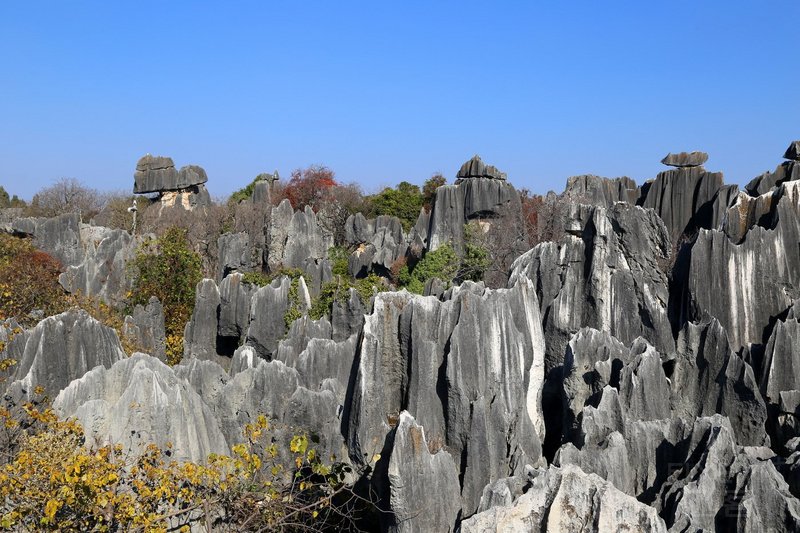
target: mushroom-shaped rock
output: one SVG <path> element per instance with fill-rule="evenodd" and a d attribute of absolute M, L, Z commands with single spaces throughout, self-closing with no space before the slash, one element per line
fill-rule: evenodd
<path fill-rule="evenodd" d="M 506 180 L 506 174 L 500 171 L 494 166 L 485 164 L 478 155 L 476 155 L 461 166 L 456 176 L 456 184 L 458 184 L 461 180 L 471 178 L 488 178 L 493 179 Z"/>
<path fill-rule="evenodd" d="M 708 159 L 708 154 L 704 152 L 694 151 L 692 152 L 670 153 L 661 160 L 662 164 L 675 167 L 693 167 L 702 166 Z"/>
<path fill-rule="evenodd" d="M 140 194 L 173 190 L 179 190 L 206 183 L 208 179 L 205 171 L 201 167 L 192 165 L 176 170 L 172 158 L 147 154 L 138 161 L 135 174 L 134 193 Z"/>
<path fill-rule="evenodd" d="M 783 158 L 794 161 L 800 161 L 800 140 L 792 142 L 785 152 Z"/>

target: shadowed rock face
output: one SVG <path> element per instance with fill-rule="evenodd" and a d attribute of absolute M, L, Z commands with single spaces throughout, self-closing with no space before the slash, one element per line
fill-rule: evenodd
<path fill-rule="evenodd" d="M 714 220 L 714 200 L 723 185 L 723 174 L 708 172 L 701 167 L 690 166 L 661 172 L 649 186 L 640 203 L 643 207 L 654 209 L 664 222 L 670 235 L 670 239 L 674 242 L 684 233 L 690 233 L 698 228 L 714 228 L 718 226 L 718 220 Z"/>
<path fill-rule="evenodd" d="M 532 281 L 537 291 L 547 348 L 546 373 L 562 364 L 566 345 L 572 335 L 585 326 L 608 332 L 626 344 L 641 336 L 663 351 L 671 351 L 674 346 L 671 328 L 667 315 L 668 291 L 666 275 L 660 266 L 669 256 L 669 240 L 663 224 L 653 211 L 621 203 L 609 209 L 583 205 L 571 205 L 565 217 L 566 236 L 558 243 L 542 243 L 517 259 L 512 266 L 510 284 L 524 277 Z"/>
<path fill-rule="evenodd" d="M 177 170 L 171 158 L 160 156 L 152 156 L 148 154 L 140 159 L 137 163 L 134 178 L 135 182 L 133 192 L 137 194 L 170 191 L 175 191 L 206 183 L 208 179 L 205 170 L 198 166 L 190 165 Z"/>
<path fill-rule="evenodd" d="M 800 141 L 795 141 L 790 144 L 783 156 L 786 159 L 794 161 L 800 161 Z"/>

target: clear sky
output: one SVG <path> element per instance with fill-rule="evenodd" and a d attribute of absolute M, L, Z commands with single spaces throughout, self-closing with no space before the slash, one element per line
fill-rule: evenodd
<path fill-rule="evenodd" d="M 7 1 L 0 5 L 0 185 L 24 198 L 61 177 L 73 177 L 102 190 L 131 190 L 136 160 L 146 153 L 172 156 L 177 166 L 196 163 L 208 170 L 210 192 L 219 197 L 245 185 L 260 172 L 278 169 L 284 177 L 294 168 L 323 163 L 333 168 L 341 182 L 358 181 L 368 192 L 404 180 L 421 183 L 437 170 L 452 179 L 460 164 L 476 153 L 508 174 L 513 184 L 539 192 L 562 189 L 567 177 L 588 172 L 610 177 L 627 175 L 641 182 L 663 169 L 659 162 L 668 151 L 705 150 L 711 154 L 706 168 L 725 171 L 726 182 L 743 183 L 778 164 L 789 142 L 800 137 L 800 0 L 763 0 L 483 2 L 137 2 Z"/>

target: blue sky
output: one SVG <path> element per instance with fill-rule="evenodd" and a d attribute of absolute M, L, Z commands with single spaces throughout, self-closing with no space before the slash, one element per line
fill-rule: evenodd
<path fill-rule="evenodd" d="M 626 174 L 641 182 L 663 169 L 659 162 L 667 152 L 699 149 L 711 153 L 707 168 L 724 171 L 727 182 L 742 183 L 778 164 L 789 141 L 800 138 L 800 70 L 797 65 L 800 6 L 799 1 L 541 2 L 218 2 L 1 2 L 0 7 L 0 182 L 9 192 L 27 198 L 60 177 L 73 177 L 103 190 L 131 190 L 136 159 L 146 153 L 172 156 L 178 166 L 195 163 L 207 169 L 211 193 L 220 197 L 244 185 L 260 172 L 278 169 L 286 177 L 292 169 L 320 163 L 332 167 L 343 182 L 358 181 L 368 192 L 404 180 L 421 183 L 437 170 L 452 179 L 461 163 L 476 153 L 508 173 L 513 184 L 536 191 L 561 190 L 568 176 L 589 173 L 612 177 Z"/>

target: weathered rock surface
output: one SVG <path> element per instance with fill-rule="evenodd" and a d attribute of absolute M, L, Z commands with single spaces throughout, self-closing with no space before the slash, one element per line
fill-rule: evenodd
<path fill-rule="evenodd" d="M 32 238 L 34 246 L 56 258 L 65 267 L 81 265 L 85 257 L 85 250 L 82 244 L 80 216 L 76 213 L 71 213 L 52 218 L 23 218 L 14 220 L 12 224 L 12 230 L 15 234 Z"/>
<path fill-rule="evenodd" d="M 484 178 L 502 180 L 506 179 L 506 174 L 500 171 L 494 166 L 485 164 L 479 156 L 475 155 L 469 160 L 463 164 L 457 173 L 456 178 L 456 185 L 462 180 L 473 178 Z"/>
<path fill-rule="evenodd" d="M 388 470 L 390 494 L 391 523 L 386 527 L 387 531 L 431 531 L 444 532 L 455 531 L 457 518 L 460 512 L 458 471 L 451 455 L 442 449 L 430 451 L 431 443 L 426 439 L 424 430 L 406 410 L 400 414 L 398 425 L 393 434 Z"/>
<path fill-rule="evenodd" d="M 166 341 L 164 309 L 156 296 L 150 298 L 147 306 L 138 305 L 134 308 L 133 315 L 125 317 L 122 333 L 132 339 L 135 344 L 140 350 L 166 362 Z"/>
<path fill-rule="evenodd" d="M 540 405 L 544 350 L 535 292 L 530 281 L 523 280 L 512 288 L 492 291 L 471 282 L 450 290 L 439 300 L 433 297 L 412 297 L 407 293 L 382 293 L 377 296 L 373 313 L 367 317 L 364 325 L 349 421 L 348 443 L 353 461 L 365 462 L 383 449 L 385 438 L 402 409 L 412 413 L 418 423 L 425 427 L 428 440 L 445 445 L 460 473 L 462 506 L 465 516 L 476 512 L 485 484 L 520 472 L 525 464 L 536 464 L 540 458 L 544 426 Z"/>
<path fill-rule="evenodd" d="M 232 272 L 246 272 L 254 269 L 257 265 L 253 264 L 251 256 L 250 236 L 245 232 L 239 232 L 237 233 L 226 233 L 220 236 L 218 240 L 218 258 L 219 268 L 217 276 L 220 281 Z"/>
<path fill-rule="evenodd" d="M 276 269 L 282 266 L 289 268 L 302 268 L 307 259 L 325 259 L 328 250 L 333 244 L 332 238 L 323 231 L 318 222 L 317 216 L 308 205 L 304 211 L 294 211 L 289 201 L 284 199 L 277 207 L 273 208 L 268 233 L 268 243 L 267 262 L 270 269 Z"/>
<path fill-rule="evenodd" d="M 186 325 L 184 335 L 184 358 L 196 358 L 206 360 L 215 360 L 217 355 L 217 342 L 220 308 L 220 292 L 215 282 L 210 279 L 203 279 L 197 284 L 195 304 L 191 319 Z"/>
<path fill-rule="evenodd" d="M 170 157 L 152 156 L 148 154 L 140 159 L 137 163 L 136 170 L 134 177 L 135 182 L 133 192 L 137 194 L 141 194 L 154 192 L 175 191 L 206 183 L 208 179 L 205 170 L 198 166 L 191 165 L 183 167 L 178 171 Z"/>
<path fill-rule="evenodd" d="M 695 232 L 699 228 L 717 228 L 719 221 L 713 219 L 715 213 L 714 202 L 716 195 L 723 185 L 723 174 L 708 172 L 701 167 L 690 167 L 661 172 L 649 186 L 640 202 L 643 207 L 654 209 L 664 222 L 670 235 L 671 240 L 675 242 L 682 234 Z"/>
<path fill-rule="evenodd" d="M 586 474 L 580 468 L 571 465 L 560 468 L 551 467 L 534 479 L 532 487 L 510 507 L 494 507 L 463 521 L 461 526 L 463 533 L 527 531 L 555 532 L 570 531 L 621 531 L 632 530 L 644 532 L 667 532 L 667 527 L 654 509 L 619 491 L 612 484 L 593 474 Z"/>
<path fill-rule="evenodd" d="M 745 187 L 746 192 L 753 196 L 757 196 L 765 194 L 769 192 L 774 188 L 784 183 L 800 179 L 800 162 L 794 160 L 786 161 L 778 165 L 775 171 L 771 172 L 766 172 L 750 181 Z"/>
<path fill-rule="evenodd" d="M 437 189 L 430 217 L 428 232 L 428 250 L 432 251 L 449 242 L 458 252 L 462 249 L 464 242 L 464 226 L 470 219 L 480 219 L 492 224 L 499 224 L 514 227 L 519 224 L 520 208 L 519 194 L 507 181 L 485 178 L 473 178 L 456 185 L 445 185 Z"/>
<path fill-rule="evenodd" d="M 397 217 L 379 216 L 375 219 L 367 220 L 361 213 L 348 217 L 345 227 L 347 245 L 357 248 L 349 258 L 348 270 L 353 277 L 362 277 L 373 271 L 386 275 L 395 261 L 405 256 L 408 249 L 407 238 L 403 230 L 402 223 Z"/>
<path fill-rule="evenodd" d="M 533 281 L 539 301 L 547 349 L 546 372 L 562 365 L 567 342 L 581 327 L 589 327 L 608 332 L 627 345 L 641 335 L 661 352 L 669 352 L 675 347 L 667 312 L 668 295 L 667 278 L 660 265 L 669 258 L 670 250 L 669 238 L 662 222 L 653 211 L 619 202 L 609 209 L 594 206 L 572 205 L 565 216 L 566 234 L 561 242 L 542 243 L 517 259 L 512 266 L 510 285 L 524 277 Z"/>
<path fill-rule="evenodd" d="M 723 231 L 701 230 L 685 259 L 686 271 L 676 274 L 677 284 L 682 287 L 683 318 L 699 319 L 706 314 L 717 318 L 727 332 L 732 348 L 736 351 L 743 347 L 749 350 L 756 348 L 766 341 L 768 336 L 766 328 L 800 296 L 800 249 L 797 245 L 800 240 L 800 186 L 787 184 L 774 210 L 777 222 L 772 230 L 757 225 L 748 230 L 746 237 L 740 244 L 733 243 Z"/>
<path fill-rule="evenodd" d="M 695 151 L 691 152 L 670 153 L 661 160 L 662 164 L 675 167 L 695 167 L 702 166 L 708 159 L 708 154 L 704 152 Z"/>
<path fill-rule="evenodd" d="M 134 455 L 141 452 L 150 442 L 165 448 L 167 442 L 172 442 L 174 458 L 204 462 L 210 453 L 225 454 L 230 452 L 212 411 L 186 381 L 176 377 L 172 369 L 157 359 L 138 352 L 129 358 L 120 360 L 108 368 L 101 366 L 86 373 L 63 390 L 54 401 L 54 408 L 61 417 L 76 417 L 85 430 L 88 445 L 103 445 L 109 443 L 120 443 Z"/>
<path fill-rule="evenodd" d="M 599 206 L 609 208 L 619 201 L 635 204 L 639 196 L 639 190 L 635 181 L 627 177 L 623 177 L 611 179 L 599 177 L 594 175 L 581 175 L 569 178 L 562 196 L 573 202 Z"/>
<path fill-rule="evenodd" d="M 18 361 L 9 390 L 12 396 L 31 394 L 36 386 L 41 386 L 47 395 L 53 397 L 73 380 L 80 378 L 93 368 L 99 366 L 109 367 L 116 362 L 126 357 L 116 333 L 113 329 L 103 325 L 82 310 L 71 310 L 61 314 L 46 318 L 28 333 L 21 337 L 25 342 L 23 351 L 18 354 Z"/>
<path fill-rule="evenodd" d="M 85 251 L 80 264 L 68 266 L 59 277 L 59 282 L 66 291 L 98 299 L 112 306 L 122 305 L 132 285 L 132 277 L 127 269 L 128 263 L 133 259 L 142 240 L 133 237 L 126 231 L 93 226 L 82 225 L 80 233 L 81 237 L 81 245 Z"/>

